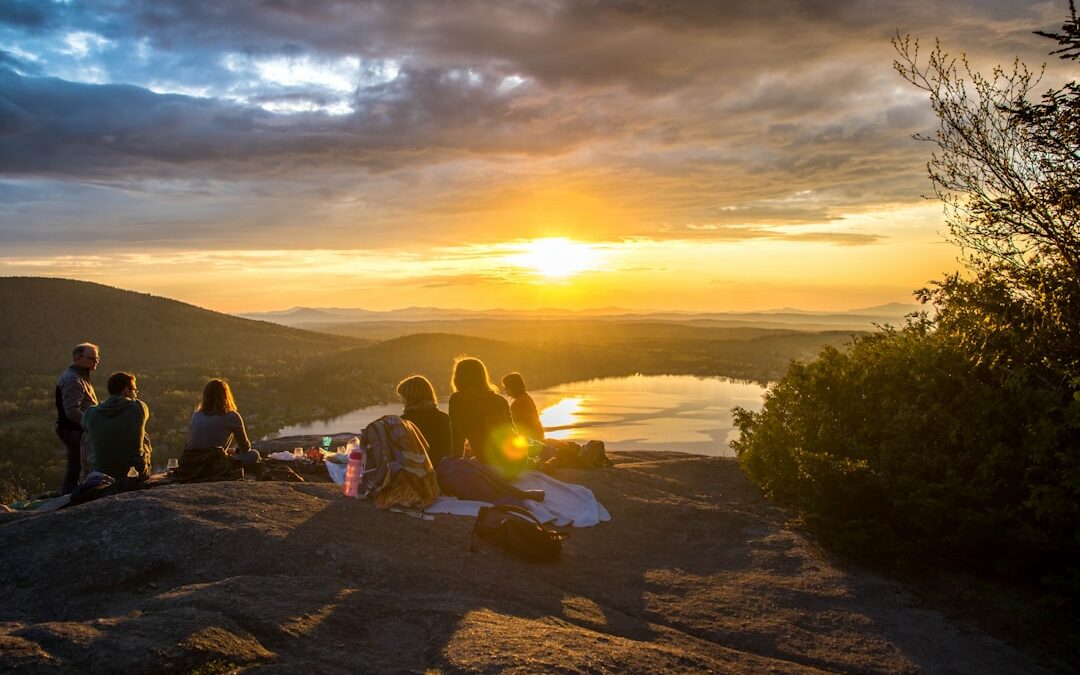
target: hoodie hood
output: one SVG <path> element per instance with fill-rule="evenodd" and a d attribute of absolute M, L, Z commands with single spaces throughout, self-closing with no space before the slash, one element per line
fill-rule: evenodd
<path fill-rule="evenodd" d="M 132 407 L 139 407 L 139 401 L 119 395 L 111 395 L 103 402 L 99 403 L 97 407 L 101 414 L 107 417 L 116 417 Z"/>

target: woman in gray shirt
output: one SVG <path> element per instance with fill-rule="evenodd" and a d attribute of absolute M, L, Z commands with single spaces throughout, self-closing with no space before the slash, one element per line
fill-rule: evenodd
<path fill-rule="evenodd" d="M 235 440 L 237 458 L 246 463 L 259 460 L 257 452 L 251 450 L 251 445 L 242 419 L 237 410 L 229 385 L 222 379 L 212 379 L 205 385 L 201 401 L 191 419 L 187 444 L 187 449 L 196 449 L 220 447 L 230 450 L 230 446 Z"/>

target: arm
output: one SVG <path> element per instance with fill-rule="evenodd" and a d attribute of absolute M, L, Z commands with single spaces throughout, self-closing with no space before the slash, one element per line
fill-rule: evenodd
<path fill-rule="evenodd" d="M 516 420 L 513 418 L 509 404 L 503 396 L 496 394 L 500 403 L 499 408 L 499 413 L 503 419 L 503 423 L 509 425 L 514 431 L 514 433 L 517 433 L 515 425 Z"/>
<path fill-rule="evenodd" d="M 251 449 L 251 444 L 247 434 L 243 420 L 239 413 L 234 411 L 230 414 L 233 416 L 235 424 L 231 429 L 237 444 L 237 448 L 238 452 L 245 452 Z"/>
<path fill-rule="evenodd" d="M 450 428 L 450 451 L 449 456 L 459 458 L 463 456 L 465 439 L 464 430 L 464 423 L 460 406 L 455 406 L 455 401 L 452 395 L 449 404 Z"/>
<path fill-rule="evenodd" d="M 87 394 L 86 389 L 89 385 L 84 383 L 81 379 L 70 377 L 60 383 L 61 390 L 62 404 L 66 417 L 75 424 L 80 424 L 82 415 L 85 410 L 84 406 L 84 402 L 90 398 Z"/>

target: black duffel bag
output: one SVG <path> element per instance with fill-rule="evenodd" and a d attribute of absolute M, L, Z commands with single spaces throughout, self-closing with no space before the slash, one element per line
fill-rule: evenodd
<path fill-rule="evenodd" d="M 565 535 L 553 529 L 545 527 L 533 514 L 521 507 L 510 505 L 481 506 L 474 526 L 470 543 L 470 550 L 476 551 L 476 536 L 523 559 L 538 562 L 556 562 L 561 554 L 562 541 Z"/>

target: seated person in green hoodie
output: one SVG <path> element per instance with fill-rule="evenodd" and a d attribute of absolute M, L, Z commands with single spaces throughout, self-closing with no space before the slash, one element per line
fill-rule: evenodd
<path fill-rule="evenodd" d="M 150 476 L 151 445 L 144 431 L 149 414 L 147 405 L 139 400 L 135 376 L 126 372 L 117 372 L 108 377 L 107 386 L 109 396 L 106 400 L 86 410 L 80 422 L 91 442 L 91 465 L 94 470 L 107 474 L 117 480 L 122 480 L 133 466 L 138 473 L 141 480 Z"/>

